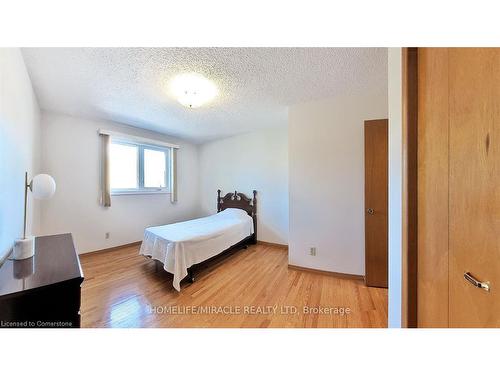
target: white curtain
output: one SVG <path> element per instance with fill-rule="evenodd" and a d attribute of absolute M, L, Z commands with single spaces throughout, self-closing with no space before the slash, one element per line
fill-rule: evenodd
<path fill-rule="evenodd" d="M 102 142 L 101 172 L 101 204 L 105 207 L 111 207 L 110 181 L 110 176 L 109 155 L 110 135 L 106 134 L 100 134 Z"/>
<path fill-rule="evenodd" d="M 171 164 L 170 168 L 171 174 L 170 182 L 171 186 L 170 187 L 171 191 L 170 198 L 172 203 L 173 203 L 177 202 L 177 149 L 175 148 L 171 148 L 171 156 L 170 160 Z"/>

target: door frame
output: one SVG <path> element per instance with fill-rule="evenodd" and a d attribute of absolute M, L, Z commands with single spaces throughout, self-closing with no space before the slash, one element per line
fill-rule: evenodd
<path fill-rule="evenodd" d="M 416 328 L 418 324 L 417 310 L 418 256 L 418 245 L 417 241 L 418 227 L 418 199 L 418 161 L 417 157 L 418 141 L 418 47 L 404 47 L 402 51 L 402 180 L 403 184 L 402 195 L 402 302 L 401 310 L 402 318 L 402 327 Z"/>

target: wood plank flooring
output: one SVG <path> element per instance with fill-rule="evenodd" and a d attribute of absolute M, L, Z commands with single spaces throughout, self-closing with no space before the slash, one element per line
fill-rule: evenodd
<path fill-rule="evenodd" d="M 235 252 L 199 271 L 193 284 L 183 283 L 181 293 L 172 288 L 172 275 L 162 270 L 157 271 L 154 262 L 138 254 L 138 246 L 80 255 L 85 279 L 82 288 L 82 327 L 288 327 L 337 327 L 341 328 L 358 327 L 387 327 L 387 289 L 366 287 L 362 281 L 337 278 L 326 274 L 297 270 L 288 268 L 287 251 L 276 247 L 260 244 Z M 316 310 L 306 312 L 305 308 Z"/>

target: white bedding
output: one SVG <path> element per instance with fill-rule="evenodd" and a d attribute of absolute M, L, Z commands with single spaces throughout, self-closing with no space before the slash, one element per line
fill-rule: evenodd
<path fill-rule="evenodd" d="M 180 292 L 180 281 L 188 274 L 187 269 L 193 265 L 208 259 L 220 253 L 254 233 L 253 220 L 243 209 L 229 208 L 216 214 L 203 218 L 166 225 L 146 228 L 143 241 L 139 253 L 162 262 L 165 270 L 173 274 L 173 287 Z"/>

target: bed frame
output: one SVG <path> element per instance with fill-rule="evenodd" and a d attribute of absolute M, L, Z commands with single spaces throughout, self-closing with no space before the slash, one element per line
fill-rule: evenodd
<path fill-rule="evenodd" d="M 228 208 L 237 208 L 246 211 L 248 215 L 252 217 L 254 228 L 254 233 L 241 241 L 220 253 L 202 262 L 191 266 L 188 270 L 187 280 L 191 282 L 195 282 L 195 272 L 208 263 L 213 261 L 217 258 L 222 257 L 233 251 L 241 249 L 246 249 L 249 245 L 257 243 L 257 191 L 253 189 L 253 198 L 249 198 L 244 194 L 236 191 L 233 193 L 228 193 L 222 197 L 220 188 L 217 192 L 217 212 L 220 212 Z"/>
<path fill-rule="evenodd" d="M 256 244 L 257 232 L 257 201 L 256 197 L 257 191 L 253 189 L 253 199 L 249 198 L 244 194 L 236 191 L 233 193 L 228 193 L 223 197 L 221 197 L 221 189 L 217 190 L 218 194 L 217 203 L 217 212 L 220 212 L 227 208 L 238 208 L 246 211 L 248 215 L 252 217 L 254 229 L 254 234 L 248 237 L 244 240 L 249 240 L 251 244 Z"/>

